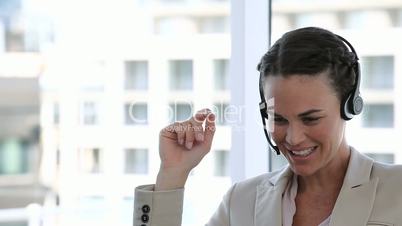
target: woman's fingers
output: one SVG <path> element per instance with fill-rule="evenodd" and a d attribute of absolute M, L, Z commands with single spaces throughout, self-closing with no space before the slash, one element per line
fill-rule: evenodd
<path fill-rule="evenodd" d="M 206 108 L 199 111 L 190 119 L 186 121 L 182 122 L 176 122 L 164 128 L 161 132 L 161 136 L 174 140 L 180 145 L 185 147 L 187 149 L 192 149 L 196 142 L 199 143 L 203 143 L 208 135 L 208 147 L 212 142 L 212 140 L 215 129 L 215 116 L 210 110 Z M 205 129 L 204 129 L 203 125 L 206 120 Z"/>
<path fill-rule="evenodd" d="M 185 133 L 186 135 L 184 128 L 184 126 L 180 123 L 177 122 L 177 128 L 176 126 L 177 130 L 176 129 L 177 136 L 177 140 L 179 144 L 179 145 L 183 145 L 185 140 Z"/>
<path fill-rule="evenodd" d="M 204 122 L 208 115 L 209 114 L 211 113 L 211 110 L 207 109 L 203 109 L 197 112 L 190 120 L 191 123 L 195 134 L 195 140 L 199 142 L 202 142 L 204 139 L 204 130 L 203 126 Z"/>

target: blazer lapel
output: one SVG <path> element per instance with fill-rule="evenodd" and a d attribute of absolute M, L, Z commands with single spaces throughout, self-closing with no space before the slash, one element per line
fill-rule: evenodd
<path fill-rule="evenodd" d="M 256 226 L 278 226 L 282 225 L 282 195 L 286 187 L 288 180 L 292 177 L 292 173 L 289 166 L 282 171 L 257 187 L 256 199 L 255 210 L 255 217 L 254 221 Z"/>
<path fill-rule="evenodd" d="M 373 160 L 366 157 L 352 149 L 348 168 L 343 185 L 331 215 L 330 226 L 359 226 L 366 225 L 370 216 L 375 198 L 376 191 L 378 183 L 378 178 L 374 178 L 370 179 L 370 176 L 373 164 Z"/>

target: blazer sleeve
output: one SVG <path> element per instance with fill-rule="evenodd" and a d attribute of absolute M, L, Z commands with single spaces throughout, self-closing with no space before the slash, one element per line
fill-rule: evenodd
<path fill-rule="evenodd" d="M 163 191 L 154 191 L 154 185 L 142 185 L 144 186 L 139 186 L 135 189 L 133 226 L 181 226 L 183 207 L 183 202 L 184 188 L 175 190 Z"/>
<path fill-rule="evenodd" d="M 165 191 L 154 191 L 154 185 L 145 185 L 135 188 L 135 198 L 134 209 L 133 226 L 181 226 L 183 207 L 184 188 L 175 190 Z M 223 199 L 218 208 L 212 216 L 206 226 L 230 226 L 230 203 L 232 192 L 235 186 L 232 186 L 224 196 Z"/>

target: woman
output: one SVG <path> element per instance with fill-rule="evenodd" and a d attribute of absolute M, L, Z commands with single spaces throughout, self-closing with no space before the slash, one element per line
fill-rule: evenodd
<path fill-rule="evenodd" d="M 400 190 L 402 179 L 402 167 L 380 164 L 361 154 L 348 145 L 344 135 L 346 122 L 362 110 L 362 101 L 359 95 L 359 71 L 358 58 L 351 45 L 344 39 L 324 29 L 310 27 L 296 30 L 284 34 L 262 58 L 259 67 L 261 73 L 260 84 L 262 116 L 273 121 L 274 127 L 266 135 L 271 146 L 286 157 L 289 164 L 285 169 L 246 180 L 232 186 L 225 196 L 218 209 L 206 225 L 213 226 L 244 226 L 248 225 L 321 226 L 402 225 L 402 194 Z M 156 184 L 140 186 L 136 189 L 134 225 L 177 226 L 181 224 L 181 220 L 184 186 L 190 171 L 195 167 L 210 150 L 215 129 L 214 114 L 205 109 L 198 112 L 188 121 L 175 123 L 163 129 L 160 134 L 160 149 L 161 165 Z M 274 99 L 273 112 L 268 112 L 264 99 Z"/>

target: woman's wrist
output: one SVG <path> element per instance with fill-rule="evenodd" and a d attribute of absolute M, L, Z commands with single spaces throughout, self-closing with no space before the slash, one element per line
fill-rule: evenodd
<path fill-rule="evenodd" d="M 157 176 L 157 178 L 155 186 L 155 191 L 173 190 L 183 188 L 187 180 L 189 173 L 184 171 L 176 170 L 172 169 L 166 170 L 160 170 Z"/>

